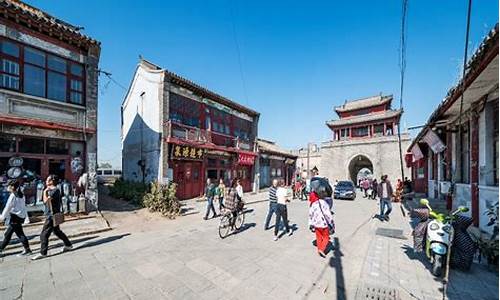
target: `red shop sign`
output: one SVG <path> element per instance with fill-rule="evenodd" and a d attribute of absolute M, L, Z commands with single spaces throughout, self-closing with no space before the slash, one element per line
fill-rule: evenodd
<path fill-rule="evenodd" d="M 238 164 L 241 165 L 252 165 L 254 164 L 255 156 L 247 154 L 240 154 L 242 153 L 238 154 Z"/>

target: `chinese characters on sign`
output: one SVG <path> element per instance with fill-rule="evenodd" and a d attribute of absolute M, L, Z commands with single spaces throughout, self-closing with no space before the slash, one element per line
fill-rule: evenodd
<path fill-rule="evenodd" d="M 189 146 L 174 145 L 172 149 L 172 158 L 175 159 L 184 159 L 199 160 L 203 158 L 204 151 L 201 149 Z"/>
<path fill-rule="evenodd" d="M 238 164 L 241 165 L 252 165 L 254 164 L 255 156 L 246 154 L 241 154 L 241 152 L 238 156 Z"/>

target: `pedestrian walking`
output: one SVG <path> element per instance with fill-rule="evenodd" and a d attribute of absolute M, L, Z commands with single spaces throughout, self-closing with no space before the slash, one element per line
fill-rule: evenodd
<path fill-rule="evenodd" d="M 376 199 L 377 196 L 378 184 L 376 177 L 372 182 L 372 190 L 371 199 Z"/>
<path fill-rule="evenodd" d="M 243 194 L 244 194 L 242 185 L 241 184 L 241 180 L 238 178 L 236 181 L 236 189 L 239 199 L 242 200 L 243 198 Z"/>
<path fill-rule="evenodd" d="M 270 229 L 269 226 L 272 216 L 276 214 L 277 210 L 277 198 L 276 193 L 278 186 L 278 181 L 279 180 L 275 179 L 272 181 L 272 185 L 269 189 L 269 194 L 268 198 L 269 202 L 269 210 L 266 219 L 264 229 L 266 230 Z"/>
<path fill-rule="evenodd" d="M 8 183 L 8 191 L 10 194 L 5 206 L 0 217 L 3 222 L 4 220 L 7 227 L 4 233 L 4 238 L 0 246 L 0 258 L 3 251 L 9 243 L 12 237 L 13 233 L 15 233 L 22 244 L 24 249 L 19 255 L 20 256 L 30 255 L 32 253 L 30 249 L 28 240 L 23 231 L 22 225 L 27 217 L 28 217 L 26 209 L 25 199 L 24 195 L 20 189 L 20 183 L 16 180 Z"/>
<path fill-rule="evenodd" d="M 276 218 L 274 230 L 274 241 L 278 241 L 278 234 L 280 227 L 280 223 L 283 221 L 286 232 L 290 237 L 293 233 L 289 225 L 288 218 L 287 210 L 287 206 L 286 206 L 289 201 L 288 196 L 288 192 L 286 188 L 283 180 L 279 180 L 278 187 L 276 191 L 277 203 Z"/>
<path fill-rule="evenodd" d="M 60 239 L 63 241 L 64 245 L 62 252 L 70 251 L 73 249 L 72 244 L 68 238 L 60 228 L 60 220 L 56 220 L 56 215 L 62 213 L 62 198 L 61 191 L 57 188 L 58 178 L 54 175 L 49 175 L 46 180 L 46 187 L 43 192 L 43 196 L 45 221 L 40 235 L 41 243 L 40 253 L 31 259 L 35 260 L 43 258 L 47 256 L 49 239 L 52 232 Z"/>
<path fill-rule="evenodd" d="M 219 185 L 218 185 L 216 190 L 216 194 L 218 198 L 219 207 L 219 211 L 222 211 L 225 207 L 223 202 L 226 194 L 226 187 L 224 183 L 224 180 L 221 178 L 219 181 Z"/>
<path fill-rule="evenodd" d="M 316 239 L 316 243 L 318 254 L 322 257 L 326 257 L 326 250 L 330 242 L 330 232 L 334 232 L 334 225 L 332 213 L 331 213 L 329 204 L 325 200 L 320 198 L 316 192 L 311 192 L 309 202 L 309 225 L 311 229 L 315 232 Z"/>
<path fill-rule="evenodd" d="M 366 178 L 365 177 L 361 183 L 362 187 L 364 191 L 364 198 L 368 197 L 368 196 L 367 192 L 370 187 L 370 183 L 368 179 Z"/>
<path fill-rule="evenodd" d="M 217 214 L 215 210 L 213 202 L 215 195 L 215 188 L 216 190 L 215 184 L 213 184 L 210 178 L 208 178 L 205 190 L 205 197 L 207 202 L 207 206 L 206 213 L 204 219 L 205 220 L 207 220 L 210 212 L 211 210 L 213 213 L 213 218 L 217 217 Z"/>
<path fill-rule="evenodd" d="M 381 182 L 379 183 L 377 192 L 379 197 L 380 197 L 380 217 L 386 220 L 387 221 L 389 221 L 389 216 L 392 210 L 391 198 L 393 193 L 393 190 L 390 182 L 387 175 L 383 175 L 381 178 Z M 384 209 L 387 207 L 387 210 Z"/>

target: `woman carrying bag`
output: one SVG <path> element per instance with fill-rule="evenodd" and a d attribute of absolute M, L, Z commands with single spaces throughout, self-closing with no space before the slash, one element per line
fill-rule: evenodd
<path fill-rule="evenodd" d="M 30 249 L 28 240 L 23 231 L 22 226 L 28 216 L 26 209 L 25 198 L 20 189 L 20 185 L 19 181 L 13 181 L 8 183 L 8 190 L 10 193 L 7 203 L 0 217 L 0 219 L 5 221 L 7 228 L 4 234 L 4 238 L 0 246 L 0 257 L 2 256 L 2 252 L 6 247 L 10 241 L 13 233 L 16 233 L 24 248 L 23 252 L 18 255 L 21 256 L 29 255 L 32 253 Z"/>
<path fill-rule="evenodd" d="M 316 238 L 316 244 L 318 253 L 322 258 L 326 257 L 326 250 L 330 241 L 330 234 L 335 233 L 335 227 L 332 212 L 331 214 L 330 206 L 325 199 L 331 195 L 331 188 L 328 182 L 322 179 L 314 181 L 311 185 L 311 192 L 309 198 L 309 225 L 311 230 L 315 232 Z"/>
<path fill-rule="evenodd" d="M 46 182 L 47 187 L 43 192 L 43 201 L 45 205 L 44 214 L 46 218 L 40 237 L 41 241 L 41 246 L 40 253 L 31 259 L 35 260 L 43 258 L 47 256 L 49 238 L 52 232 L 65 243 L 62 252 L 66 252 L 72 250 L 72 245 L 68 238 L 61 230 L 59 226 L 64 220 L 64 216 L 62 212 L 62 199 L 60 190 L 57 187 L 57 179 L 55 175 L 48 175 Z"/>

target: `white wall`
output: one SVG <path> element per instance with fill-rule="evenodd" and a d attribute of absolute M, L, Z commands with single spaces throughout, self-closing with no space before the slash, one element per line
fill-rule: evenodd
<path fill-rule="evenodd" d="M 472 208 L 471 207 L 471 191 L 470 184 L 460 184 L 458 183 L 454 185 L 456 190 L 455 195 L 455 199 L 453 199 L 452 207 L 454 211 L 459 206 L 465 206 L 469 208 L 469 212 L 463 214 L 471 217 Z"/>
<path fill-rule="evenodd" d="M 139 64 L 130 88 L 122 107 L 123 110 L 122 115 L 123 120 L 122 131 L 122 166 L 124 179 L 136 181 L 141 181 L 143 176 L 140 168 L 138 162 L 141 158 L 141 151 L 146 163 L 145 176 L 146 182 L 161 179 L 160 168 L 161 141 L 160 106 L 160 90 L 163 86 L 163 72 L 150 70 Z"/>
<path fill-rule="evenodd" d="M 479 227 L 482 231 L 487 232 L 491 234 L 493 227 L 491 226 L 487 226 L 489 219 L 486 214 L 489 207 L 497 203 L 499 198 L 499 191 L 498 187 L 486 186 L 479 186 Z"/>

